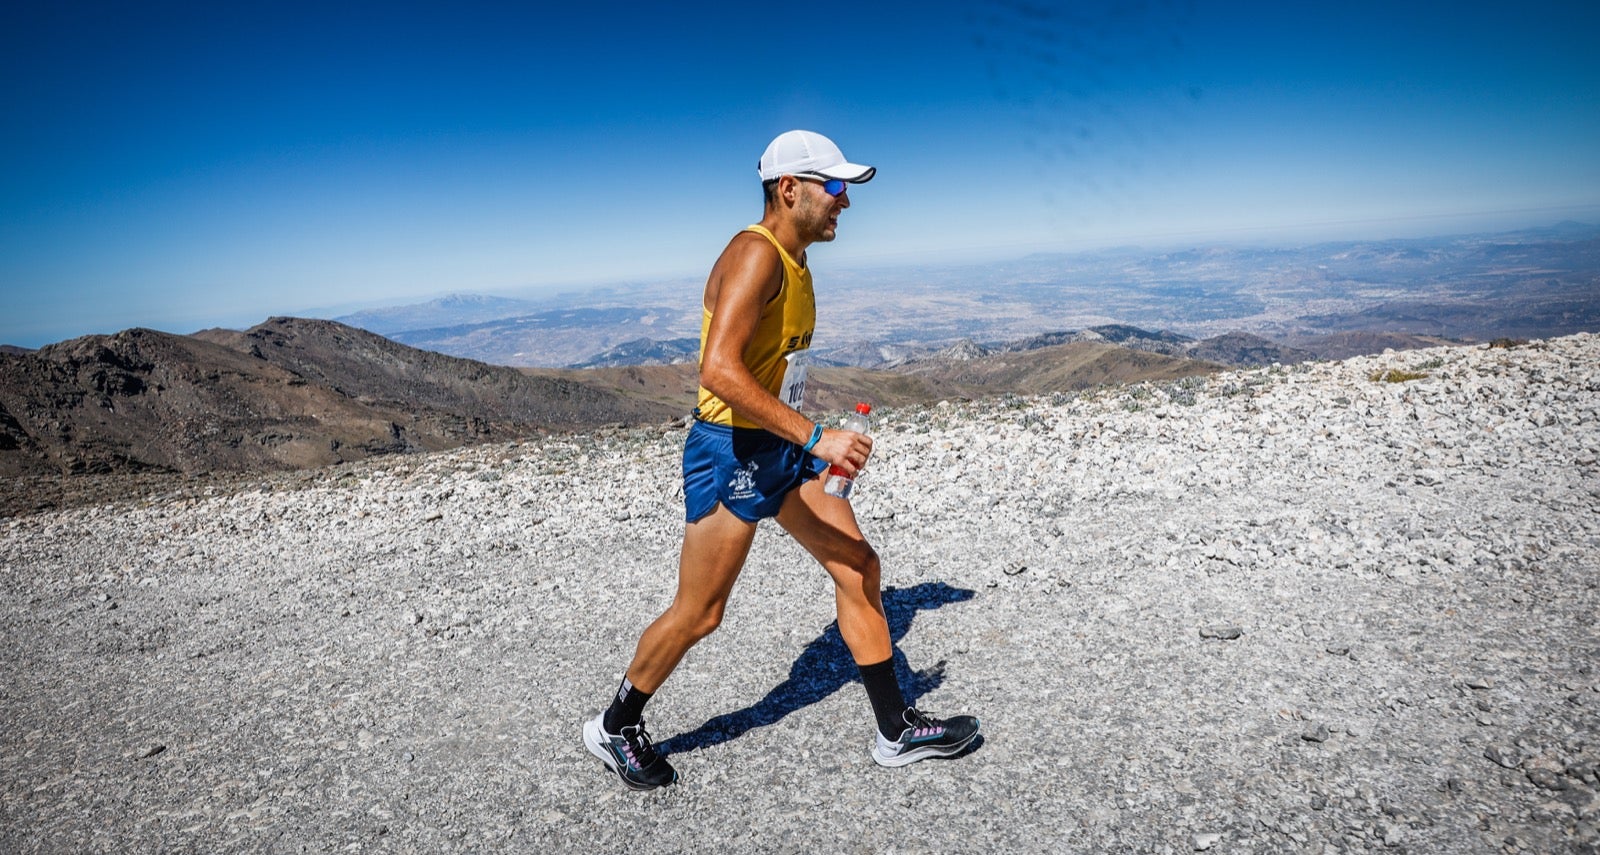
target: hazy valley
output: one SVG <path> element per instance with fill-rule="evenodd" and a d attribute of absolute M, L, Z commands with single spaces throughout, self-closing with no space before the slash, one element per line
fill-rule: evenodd
<path fill-rule="evenodd" d="M 1169 251 L 1134 249 L 1043 255 L 986 264 L 858 269 L 830 265 L 825 247 L 815 257 L 819 314 L 814 354 L 838 364 L 877 369 L 935 353 L 965 339 L 992 350 L 1030 337 L 1123 324 L 1203 340 L 1230 333 L 1248 333 L 1325 358 L 1339 358 L 1396 346 L 1418 346 L 1445 340 L 1484 341 L 1499 337 L 1534 338 L 1600 329 L 1600 227 L 1566 222 L 1550 228 L 1509 233 L 1406 240 L 1327 243 L 1297 248 L 1212 247 Z M 692 361 L 699 324 L 699 281 L 678 281 L 584 291 L 532 300 L 466 295 L 337 318 L 412 346 L 499 364 L 554 367 Z M 1431 340 L 1408 343 L 1354 336 L 1373 332 L 1423 336 Z"/>

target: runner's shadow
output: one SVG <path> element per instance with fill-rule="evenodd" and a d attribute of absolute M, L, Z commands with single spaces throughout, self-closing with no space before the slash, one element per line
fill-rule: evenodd
<path fill-rule="evenodd" d="M 776 723 L 789 714 L 820 701 L 849 684 L 860 682 L 859 672 L 834 622 L 817 638 L 809 643 L 791 667 L 788 678 L 754 705 L 710 719 L 691 732 L 678 734 L 655 746 L 663 755 L 713 747 L 741 736 L 750 729 Z M 939 686 L 944 678 L 945 660 L 921 671 L 912 671 L 897 643 L 907 633 L 917 612 L 971 599 L 976 592 L 935 581 L 902 589 L 886 588 L 882 597 L 892 641 L 896 642 L 893 658 L 906 703 L 914 705 L 918 699 Z M 864 720 L 871 715 L 863 695 Z"/>

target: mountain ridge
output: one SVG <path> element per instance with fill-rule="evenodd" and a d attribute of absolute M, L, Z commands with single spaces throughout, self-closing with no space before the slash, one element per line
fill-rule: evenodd
<path fill-rule="evenodd" d="M 416 450 L 435 450 L 537 432 L 664 418 L 664 410 L 570 378 L 534 378 L 513 369 L 417 350 L 366 331 L 328 321 L 276 317 L 245 332 L 212 329 L 188 337 L 138 328 L 107 336 L 90 336 L 48 346 L 32 354 L 0 354 L 0 471 L 8 475 L 152 470 L 173 472 L 299 468 Z"/>

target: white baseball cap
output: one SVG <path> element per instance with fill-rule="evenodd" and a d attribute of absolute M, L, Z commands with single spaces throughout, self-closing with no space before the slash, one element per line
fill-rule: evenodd
<path fill-rule="evenodd" d="M 771 142 L 759 161 L 758 169 L 762 182 L 776 179 L 783 175 L 815 174 L 852 183 L 865 183 L 875 175 L 875 168 L 848 162 L 838 147 L 825 136 L 811 131 L 791 130 L 780 135 Z"/>

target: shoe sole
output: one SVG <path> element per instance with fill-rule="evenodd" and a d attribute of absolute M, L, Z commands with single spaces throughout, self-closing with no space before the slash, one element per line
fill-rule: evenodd
<path fill-rule="evenodd" d="M 980 735 L 977 730 L 958 744 L 937 746 L 931 745 L 916 748 L 891 756 L 881 755 L 875 745 L 872 751 L 872 758 L 878 765 L 891 768 L 902 767 L 921 760 L 932 758 L 948 757 L 961 753 Z"/>
<path fill-rule="evenodd" d="M 601 731 L 598 718 L 585 722 L 583 729 L 583 740 L 587 749 L 604 763 L 628 788 L 638 791 L 651 790 L 663 785 L 656 785 L 630 780 L 619 767 L 616 760 L 606 746 L 606 739 Z M 675 771 L 673 778 L 669 783 L 675 783 L 678 779 Z"/>

